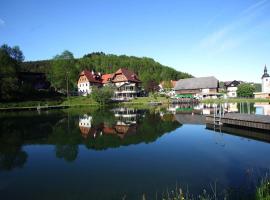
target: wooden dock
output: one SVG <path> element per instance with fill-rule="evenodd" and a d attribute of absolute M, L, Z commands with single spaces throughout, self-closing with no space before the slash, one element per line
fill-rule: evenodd
<path fill-rule="evenodd" d="M 226 114 L 220 117 L 219 120 L 220 124 L 223 125 L 230 125 L 240 127 L 251 128 L 255 129 L 268 130 L 270 131 L 270 116 L 261 115 L 257 115 L 233 113 L 226 113 Z M 218 117 L 213 115 L 210 115 L 206 116 L 206 123 L 211 124 L 215 124 L 217 118 Z"/>
<path fill-rule="evenodd" d="M 250 130 L 241 128 L 226 126 L 221 126 L 219 130 L 214 124 L 206 124 L 206 129 L 214 131 L 218 133 L 222 132 L 227 134 L 234 135 L 250 139 L 261 141 L 265 142 L 270 143 L 270 134 L 266 131 L 260 130 L 258 129 L 254 130 Z"/>
<path fill-rule="evenodd" d="M 69 108 L 71 106 L 65 105 L 56 105 L 54 106 L 37 106 L 21 107 L 14 107 L 0 108 L 0 112 L 3 111 L 16 111 L 31 110 L 38 110 L 36 111 L 42 110 L 46 110 L 61 109 Z"/>

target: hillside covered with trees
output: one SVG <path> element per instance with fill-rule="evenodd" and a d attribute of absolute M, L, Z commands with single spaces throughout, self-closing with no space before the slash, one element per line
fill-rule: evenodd
<path fill-rule="evenodd" d="M 86 55 L 79 59 L 75 59 L 72 53 L 68 51 L 65 51 L 61 54 L 56 56 L 50 60 L 38 61 L 34 61 L 26 62 L 22 63 L 22 70 L 32 72 L 45 72 L 52 84 L 59 88 L 63 86 L 64 88 L 66 74 L 68 74 L 70 82 L 70 88 L 75 88 L 78 75 L 83 69 L 93 70 L 97 72 L 106 73 L 114 73 L 117 69 L 125 67 L 137 73 L 140 78 L 143 82 L 143 86 L 146 87 L 150 84 L 153 85 L 153 81 L 156 84 L 162 81 L 167 80 L 177 80 L 181 78 L 187 78 L 192 77 L 190 74 L 182 72 L 176 71 L 175 69 L 162 65 L 154 60 L 150 58 L 145 57 L 141 58 L 132 56 L 121 55 L 119 56 L 110 54 L 106 54 L 102 52 L 97 52 Z M 60 80 L 63 80 L 62 83 L 59 84 Z"/>

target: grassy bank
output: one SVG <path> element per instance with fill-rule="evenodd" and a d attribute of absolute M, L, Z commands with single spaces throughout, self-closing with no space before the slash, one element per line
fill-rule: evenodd
<path fill-rule="evenodd" d="M 89 106 L 99 106 L 99 103 L 95 101 L 90 97 L 87 97 L 77 96 L 75 97 L 71 97 L 67 98 L 63 97 L 58 99 L 45 99 L 37 101 L 28 101 L 14 102 L 10 102 L 0 103 L 0 109 L 13 108 L 35 108 L 39 106 L 68 106 L 72 107 Z M 113 103 L 108 105 L 117 105 L 121 106 L 121 105 L 125 106 L 132 105 L 147 105 L 151 102 L 159 102 L 163 104 L 168 104 L 170 100 L 165 97 L 155 97 L 157 98 L 151 97 L 139 97 L 141 98 L 134 99 L 127 102 Z"/>
<path fill-rule="evenodd" d="M 227 99 L 208 99 L 202 100 L 199 102 L 204 103 L 255 103 L 264 102 L 269 103 L 270 101 L 270 99 L 261 99 L 249 98 L 251 99 L 243 98 L 231 98 Z"/>

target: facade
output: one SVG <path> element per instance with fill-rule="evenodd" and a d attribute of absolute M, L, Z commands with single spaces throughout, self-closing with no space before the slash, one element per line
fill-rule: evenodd
<path fill-rule="evenodd" d="M 82 134 L 82 136 L 86 138 L 89 133 L 91 129 L 92 116 L 86 115 L 87 114 L 83 115 L 83 116 L 79 118 L 79 127 Z"/>
<path fill-rule="evenodd" d="M 138 77 L 135 73 L 125 68 L 121 68 L 118 70 L 112 75 L 111 80 L 111 81 L 116 88 L 114 98 L 116 100 L 127 100 L 138 97 L 140 95 L 141 91 L 141 82 Z"/>
<path fill-rule="evenodd" d="M 101 87 L 102 85 L 102 83 L 101 74 L 97 74 L 92 71 L 93 72 L 91 72 L 87 70 L 84 70 L 80 73 L 79 77 L 78 84 L 77 82 L 78 90 L 79 95 L 86 96 L 92 92 L 92 87 L 94 86 Z"/>
<path fill-rule="evenodd" d="M 219 85 L 219 81 L 214 77 L 203 77 L 199 78 L 196 78 L 182 79 L 178 81 L 177 81 L 176 85 L 174 89 L 176 93 L 176 94 L 187 95 L 191 95 L 195 98 L 202 99 L 212 98 L 216 98 L 219 96 L 218 91 Z"/>
<path fill-rule="evenodd" d="M 263 73 L 261 80 L 262 78 L 262 92 L 260 92 L 254 93 L 255 98 L 270 98 L 270 77 L 268 73 L 266 65 L 265 66 L 264 71 L 264 75 Z"/>
<path fill-rule="evenodd" d="M 237 93 L 238 85 L 242 84 L 241 83 L 241 81 L 233 80 L 235 81 L 230 81 L 224 82 L 224 86 L 228 97 L 233 98 L 237 97 Z"/>

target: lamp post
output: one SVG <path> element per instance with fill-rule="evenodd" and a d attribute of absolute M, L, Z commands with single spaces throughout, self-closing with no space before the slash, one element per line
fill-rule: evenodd
<path fill-rule="evenodd" d="M 69 100 L 68 89 L 69 91 L 68 84 L 68 76 L 69 72 L 67 70 L 66 73 L 66 84 L 67 96 L 67 100 L 69 105 Z"/>

